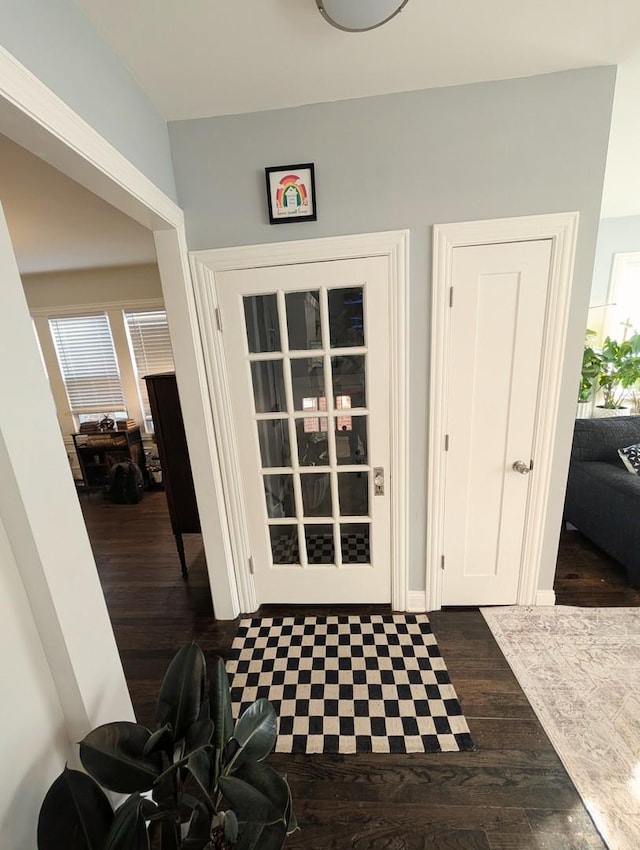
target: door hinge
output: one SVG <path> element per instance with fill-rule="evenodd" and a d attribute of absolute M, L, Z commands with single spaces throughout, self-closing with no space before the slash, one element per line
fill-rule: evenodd
<path fill-rule="evenodd" d="M 531 459 L 530 462 L 530 471 L 533 471 L 534 465 L 533 459 Z"/>
<path fill-rule="evenodd" d="M 448 452 L 449 450 L 449 436 L 447 433 L 445 436 L 445 451 Z"/>
<path fill-rule="evenodd" d="M 248 561 L 250 575 L 254 575 L 254 561 L 253 556 L 249 556 Z"/>
<path fill-rule="evenodd" d="M 218 330 L 221 332 L 223 331 L 222 319 L 220 310 L 217 306 L 215 309 L 216 322 Z"/>
<path fill-rule="evenodd" d="M 440 565 L 442 570 L 446 569 L 445 568 L 445 557 L 443 554 L 441 557 L 441 563 Z"/>
<path fill-rule="evenodd" d="M 449 290 L 449 307 L 451 308 L 453 305 L 453 286 L 451 286 Z"/>

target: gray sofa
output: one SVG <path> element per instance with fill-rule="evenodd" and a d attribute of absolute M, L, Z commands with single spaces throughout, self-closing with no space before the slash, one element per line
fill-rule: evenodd
<path fill-rule="evenodd" d="M 564 518 L 598 546 L 626 568 L 629 585 L 640 588 L 640 477 L 628 471 L 618 455 L 618 449 L 640 443 L 640 415 L 599 419 L 576 419 L 565 504 Z"/>

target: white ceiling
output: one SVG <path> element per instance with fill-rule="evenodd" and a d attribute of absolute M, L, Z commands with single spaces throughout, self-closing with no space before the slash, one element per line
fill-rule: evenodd
<path fill-rule="evenodd" d="M 323 20 L 312 0 L 129 0 L 76 0 L 168 121 L 270 109 L 416 89 L 523 76 L 596 65 L 616 64 L 620 66 L 603 214 L 608 216 L 640 213 L 640 108 L 640 0 L 413 0 L 398 16 L 379 30 L 355 34 L 335 30 Z"/>
<path fill-rule="evenodd" d="M 168 121 L 257 110 L 261 110 L 407 90 L 519 76 L 600 64 L 619 64 L 619 68 L 602 216 L 640 215 L 640 0 L 485 0 L 411 0 L 402 13 L 383 28 L 368 33 L 348 34 L 328 26 L 312 0 L 135 0 L 75 0 L 96 24 Z M 7 138 L 0 135 L 0 193 L 21 273 L 155 262 L 152 233 Z"/>
<path fill-rule="evenodd" d="M 151 232 L 89 191 L 4 136 L 0 136 L 0 201 L 4 210 L 19 268 L 21 274 L 72 269 L 157 262 Z"/>

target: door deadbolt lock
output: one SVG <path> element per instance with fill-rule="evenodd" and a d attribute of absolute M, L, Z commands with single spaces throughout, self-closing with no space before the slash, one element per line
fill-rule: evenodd
<path fill-rule="evenodd" d="M 380 495 L 384 495 L 384 486 L 385 482 L 384 473 L 384 469 L 381 467 L 374 467 L 373 474 L 374 472 L 374 495 L 378 496 Z"/>

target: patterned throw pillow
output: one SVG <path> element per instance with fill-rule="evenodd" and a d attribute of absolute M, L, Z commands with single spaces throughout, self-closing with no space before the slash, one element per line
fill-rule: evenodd
<path fill-rule="evenodd" d="M 629 471 L 637 475 L 640 475 L 640 443 L 638 443 L 618 450 L 618 454 Z"/>

